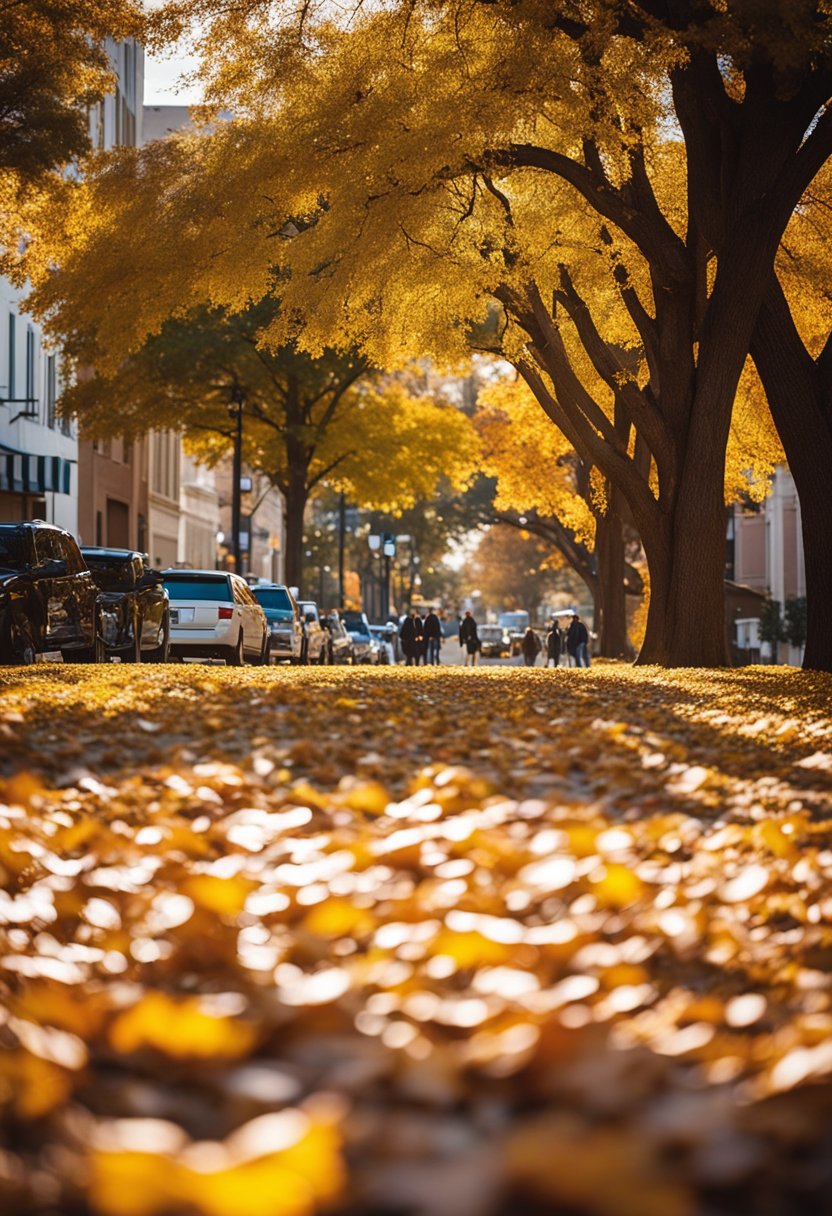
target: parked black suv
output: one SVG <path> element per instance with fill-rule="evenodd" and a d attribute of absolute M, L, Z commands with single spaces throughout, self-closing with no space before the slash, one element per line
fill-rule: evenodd
<path fill-rule="evenodd" d="M 117 656 L 124 661 L 168 662 L 170 641 L 170 618 L 169 599 L 161 572 L 150 569 L 146 555 L 133 550 L 82 546 L 81 552 L 99 590 L 99 610 L 100 630 L 109 659 Z"/>
<path fill-rule="evenodd" d="M 97 634 L 97 611 L 98 589 L 73 537 L 62 529 L 39 521 L 0 524 L 0 663 L 33 663 L 39 655 L 78 661 L 102 660 L 104 656 Z"/>

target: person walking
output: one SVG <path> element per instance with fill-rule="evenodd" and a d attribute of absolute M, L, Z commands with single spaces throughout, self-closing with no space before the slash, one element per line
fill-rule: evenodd
<path fill-rule="evenodd" d="M 567 632 L 566 643 L 568 653 L 578 667 L 590 667 L 590 660 L 588 647 L 589 637 L 587 629 L 578 614 L 574 614 Z"/>
<path fill-rule="evenodd" d="M 477 666 L 480 644 L 476 622 L 471 612 L 466 611 L 460 624 L 459 635 L 459 642 L 464 651 L 464 665 Z"/>
<path fill-rule="evenodd" d="M 522 650 L 525 666 L 532 667 L 536 665 L 536 658 L 541 649 L 541 642 L 533 628 L 528 626 L 523 637 L 522 644 Z"/>
<path fill-rule="evenodd" d="M 423 635 L 422 619 L 417 612 L 413 611 L 403 621 L 399 631 L 400 638 L 406 666 L 418 665 L 421 654 Z"/>
<path fill-rule="evenodd" d="M 426 664 L 431 665 L 438 665 L 440 661 L 440 651 L 442 640 L 442 633 L 440 619 L 431 607 L 424 620 L 423 629 L 426 651 Z"/>
<path fill-rule="evenodd" d="M 561 637 L 557 622 L 553 620 L 546 637 L 546 666 L 558 667 L 561 653 Z"/>

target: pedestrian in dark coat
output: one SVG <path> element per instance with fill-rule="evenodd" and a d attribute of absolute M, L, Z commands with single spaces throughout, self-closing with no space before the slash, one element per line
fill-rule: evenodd
<path fill-rule="evenodd" d="M 459 642 L 464 651 L 464 665 L 468 667 L 469 663 L 473 666 L 477 665 L 479 652 L 481 645 L 479 640 L 476 622 L 470 611 L 466 611 L 460 624 L 459 635 Z"/>
<path fill-rule="evenodd" d="M 430 665 L 438 665 L 440 661 L 440 651 L 442 639 L 442 632 L 439 618 L 432 608 L 424 618 L 423 629 L 426 652 L 426 663 Z"/>
<path fill-rule="evenodd" d="M 418 613 L 414 611 L 403 621 L 399 631 L 399 635 L 407 666 L 418 665 L 423 638 L 423 629 L 422 620 Z"/>
<path fill-rule="evenodd" d="M 525 666 L 534 667 L 536 663 L 536 658 L 541 649 L 541 643 L 536 633 L 529 625 L 525 632 L 522 642 L 522 650 Z"/>
<path fill-rule="evenodd" d="M 566 644 L 568 653 L 578 667 L 590 667 L 590 661 L 588 649 L 589 637 L 587 629 L 578 614 L 574 614 L 567 633 Z"/>
<path fill-rule="evenodd" d="M 559 664 L 561 649 L 561 634 L 556 622 L 554 620 L 546 637 L 546 656 L 547 654 L 546 666 L 552 665 L 556 668 Z"/>

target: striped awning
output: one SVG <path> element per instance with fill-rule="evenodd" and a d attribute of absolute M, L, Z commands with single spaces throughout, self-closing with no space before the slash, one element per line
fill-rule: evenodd
<path fill-rule="evenodd" d="M 67 494 L 71 493 L 71 466 L 74 461 L 56 456 L 45 456 L 18 450 L 0 443 L 0 491 L 40 494 L 50 491 Z"/>

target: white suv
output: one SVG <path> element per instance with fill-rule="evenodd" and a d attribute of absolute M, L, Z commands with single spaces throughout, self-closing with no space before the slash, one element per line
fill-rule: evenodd
<path fill-rule="evenodd" d="M 241 666 L 247 660 L 256 663 L 268 663 L 270 659 L 270 635 L 265 615 L 244 579 L 233 573 L 222 571 L 169 569 L 162 572 L 170 602 L 170 652 L 175 658 L 223 658 L 228 665 Z"/>

